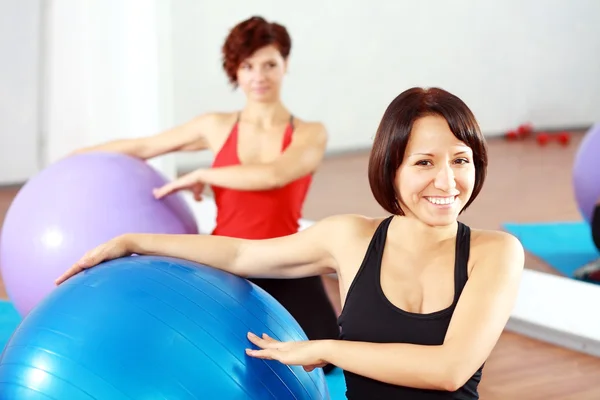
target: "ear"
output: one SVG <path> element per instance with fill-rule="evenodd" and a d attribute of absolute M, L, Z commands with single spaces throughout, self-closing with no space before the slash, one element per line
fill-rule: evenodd
<path fill-rule="evenodd" d="M 283 63 L 284 69 L 284 73 L 287 74 L 289 69 L 289 55 L 288 57 L 284 59 L 284 65 Z"/>

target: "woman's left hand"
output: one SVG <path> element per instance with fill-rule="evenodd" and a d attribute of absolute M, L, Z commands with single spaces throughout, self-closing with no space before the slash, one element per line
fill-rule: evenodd
<path fill-rule="evenodd" d="M 315 341 L 303 341 L 281 342 L 272 338 L 265 334 L 263 334 L 262 338 L 252 333 L 248 333 L 248 340 L 260 348 L 257 350 L 247 349 L 246 352 L 249 356 L 262 359 L 275 360 L 287 365 L 299 365 L 309 372 L 317 368 L 321 368 L 328 364 L 324 357 L 325 341 L 313 340 Z"/>

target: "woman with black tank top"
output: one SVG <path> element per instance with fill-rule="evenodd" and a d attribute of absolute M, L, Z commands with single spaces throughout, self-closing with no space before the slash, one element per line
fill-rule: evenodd
<path fill-rule="evenodd" d="M 249 346 L 253 343 L 257 348 L 246 350 L 249 356 L 277 361 L 290 365 L 301 365 L 308 371 L 331 363 L 345 370 L 348 400 L 409 399 L 477 399 L 483 365 L 499 338 L 515 303 L 524 263 L 524 251 L 518 240 L 504 232 L 471 229 L 456 218 L 475 200 L 482 187 L 486 173 L 487 155 L 485 142 L 472 112 L 458 97 L 441 89 L 412 88 L 402 93 L 388 106 L 377 132 L 369 162 L 369 180 L 375 199 L 392 215 L 382 218 L 369 218 L 357 215 L 341 215 L 325 218 L 307 229 L 293 235 L 260 241 L 213 236 L 177 235 L 123 235 L 92 250 L 57 280 L 58 284 L 80 271 L 106 260 L 133 254 L 158 254 L 191 260 L 246 277 L 297 278 L 337 272 L 344 306 L 339 320 L 341 335 L 339 340 L 312 340 L 300 342 L 280 342 L 259 332 L 248 333 Z"/>

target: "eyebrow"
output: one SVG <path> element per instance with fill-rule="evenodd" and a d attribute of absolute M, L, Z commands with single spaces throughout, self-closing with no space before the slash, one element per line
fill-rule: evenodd
<path fill-rule="evenodd" d="M 434 155 L 430 153 L 414 153 L 409 156 L 423 156 L 434 157 Z M 460 151 L 454 154 L 454 156 L 466 154 L 468 154 L 468 151 L 464 150 L 466 151 Z"/>

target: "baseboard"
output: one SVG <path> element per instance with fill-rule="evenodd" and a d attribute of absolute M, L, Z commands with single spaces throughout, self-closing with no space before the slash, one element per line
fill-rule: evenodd
<path fill-rule="evenodd" d="M 25 183 L 25 181 L 21 182 L 16 182 L 4 183 L 0 183 L 0 190 L 5 190 L 20 189 Z"/>
<path fill-rule="evenodd" d="M 520 318 L 511 317 L 506 326 L 506 330 L 537 340 L 582 353 L 598 357 L 600 357 L 600 340 L 581 336 L 562 330 L 553 329 L 541 324 L 537 324 Z"/>

